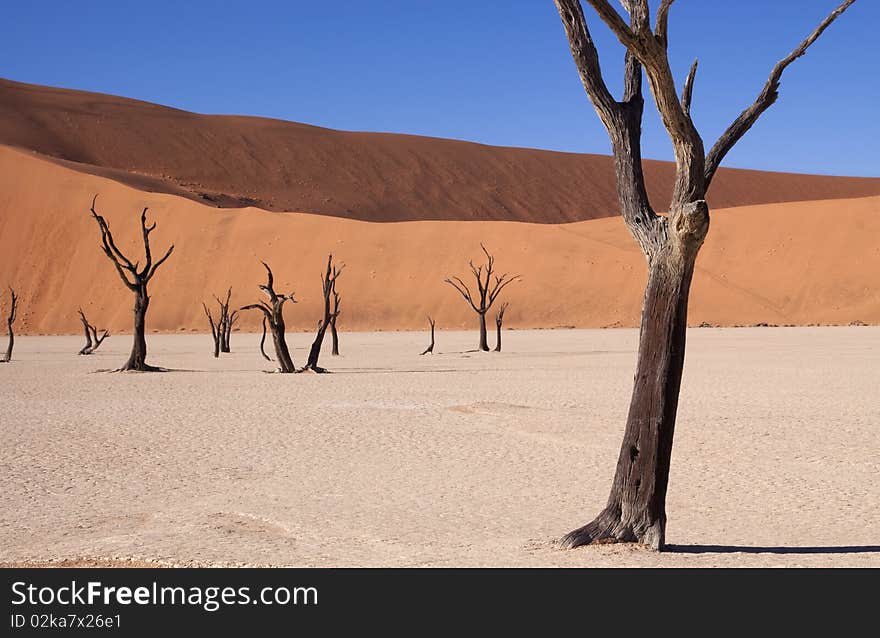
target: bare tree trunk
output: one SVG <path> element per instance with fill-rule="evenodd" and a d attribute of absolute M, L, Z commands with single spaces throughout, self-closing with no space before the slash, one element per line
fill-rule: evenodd
<path fill-rule="evenodd" d="M 134 329 L 132 350 L 126 363 L 119 371 L 153 371 L 159 369 L 146 364 L 147 350 L 145 335 L 145 321 L 150 299 L 146 290 L 146 285 L 139 287 L 135 294 L 134 315 Z"/>
<path fill-rule="evenodd" d="M 336 322 L 335 318 L 331 320 L 330 326 L 332 341 L 332 348 L 331 355 L 335 356 L 339 356 L 339 350 L 338 335 L 336 326 Z"/>
<path fill-rule="evenodd" d="M 479 350 L 484 351 L 491 351 L 488 345 L 487 336 L 487 327 L 486 322 L 485 313 L 479 313 L 479 327 L 480 335 Z"/>
<path fill-rule="evenodd" d="M 340 313 L 340 295 L 337 293 L 334 280 L 332 294 L 333 304 L 330 316 L 330 326 L 332 341 L 332 347 L 331 356 L 339 356 L 339 345 L 337 329 L 337 320 Z"/>
<path fill-rule="evenodd" d="M 271 358 L 266 354 L 265 349 L 265 343 L 267 331 L 267 320 L 264 315 L 262 322 L 262 334 L 260 342 L 260 351 L 264 359 L 271 362 Z"/>
<path fill-rule="evenodd" d="M 221 346 L 221 326 L 215 323 L 214 319 L 207 305 L 203 301 L 203 307 L 205 314 L 209 321 L 214 348 L 213 349 L 213 354 L 214 358 L 219 358 Z"/>
<path fill-rule="evenodd" d="M 494 351 L 498 352 L 502 352 L 502 326 L 505 312 L 509 304 L 505 302 L 501 306 L 496 314 L 496 327 L 497 331 L 496 340 L 496 346 Z"/>
<path fill-rule="evenodd" d="M 228 353 L 231 351 L 231 333 L 234 325 L 238 318 L 238 312 L 234 311 L 230 314 L 227 307 L 227 319 L 222 344 L 226 349 L 221 351 Z"/>
<path fill-rule="evenodd" d="M 285 324 L 282 316 L 280 314 L 272 325 L 273 342 L 276 353 L 276 357 L 282 373 L 294 373 L 296 370 L 285 339 Z"/>
<path fill-rule="evenodd" d="M 644 299 L 636 375 L 625 431 L 611 492 L 606 507 L 592 522 L 570 533 L 563 539 L 563 543 L 571 546 L 607 542 L 638 542 L 659 550 L 665 544 L 665 505 L 677 408 L 685 355 L 688 298 L 696 254 L 692 258 L 676 259 L 667 252 L 651 269 Z"/>
<path fill-rule="evenodd" d="M 427 316 L 431 331 L 431 337 L 430 344 L 420 355 L 430 354 L 429 353 L 433 354 L 433 350 L 435 345 L 435 320 L 431 316 Z"/>
<path fill-rule="evenodd" d="M 13 325 L 17 316 L 18 302 L 18 298 L 14 290 L 10 286 L 10 310 L 7 319 L 8 341 L 6 352 L 0 362 L 11 362 L 14 345 L 14 334 Z"/>
<path fill-rule="evenodd" d="M 344 264 L 337 266 L 333 265 L 332 253 L 328 258 L 326 271 L 322 276 L 322 285 L 324 306 L 323 319 L 319 320 L 315 339 L 312 344 L 306 366 L 302 369 L 320 373 L 328 372 L 327 370 L 319 366 L 318 362 L 324 337 L 327 330 L 332 324 L 334 313 L 331 309 L 331 297 L 335 291 L 336 281 L 344 268 Z"/>

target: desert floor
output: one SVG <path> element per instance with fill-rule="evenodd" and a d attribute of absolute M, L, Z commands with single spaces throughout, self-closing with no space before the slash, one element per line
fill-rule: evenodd
<path fill-rule="evenodd" d="M 631 389 L 637 334 L 634 330 L 509 331 L 502 354 L 468 353 L 476 333 L 440 332 L 436 356 L 417 356 L 428 341 L 423 333 L 343 333 L 341 357 L 323 359 L 335 375 L 278 375 L 259 357 L 256 334 L 233 334 L 233 354 L 213 360 L 208 335 L 148 335 L 151 361 L 175 371 L 153 374 L 96 373 L 123 363 L 131 337 L 113 335 L 93 357 L 76 357 L 81 337 L 23 337 L 17 340 L 14 363 L 0 366 L 0 564 L 62 560 L 157 562 L 180 565 L 428 566 L 880 566 L 880 395 L 880 327 L 691 329 L 668 499 L 668 552 L 658 554 L 621 545 L 562 551 L 553 541 L 600 510 L 609 490 Z M 302 364 L 311 335 L 289 335 L 296 362 Z"/>

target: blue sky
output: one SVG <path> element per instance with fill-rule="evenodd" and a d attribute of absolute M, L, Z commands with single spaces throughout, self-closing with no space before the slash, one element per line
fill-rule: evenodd
<path fill-rule="evenodd" d="M 4 6 L 5 33 L 0 42 L 0 75 L 14 80 L 118 94 L 199 112 L 266 116 L 349 130 L 388 131 L 464 139 L 491 144 L 608 154 L 609 142 L 581 88 L 552 0 L 339 0 L 328 2 L 281 0 L 240 2 L 85 0 L 78 2 L 14 2 Z M 880 22 L 880 1 L 858 0 L 784 76 L 780 99 L 727 157 L 725 166 L 833 174 L 880 176 L 880 141 L 877 26 Z M 838 0 L 678 0 L 671 11 L 669 59 L 681 80 L 694 57 L 700 57 L 693 107 L 694 117 L 708 147 L 738 113 L 756 97 L 774 63 L 789 52 L 837 4 Z M 603 24 L 585 8 L 610 86 L 619 86 L 623 52 Z M 671 159 L 671 146 L 651 108 L 644 125 L 644 156 Z"/>

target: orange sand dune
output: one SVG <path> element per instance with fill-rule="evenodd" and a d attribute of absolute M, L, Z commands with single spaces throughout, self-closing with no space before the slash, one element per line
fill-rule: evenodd
<path fill-rule="evenodd" d="M 338 284 L 344 304 L 339 326 L 346 330 L 422 329 L 428 312 L 437 318 L 439 328 L 473 327 L 474 317 L 457 294 L 441 281 L 451 273 L 467 274 L 467 259 L 479 257 L 480 240 L 496 253 L 499 269 L 523 274 L 523 281 L 508 288 L 510 327 L 631 326 L 637 323 L 645 274 L 644 260 L 618 217 L 558 225 L 511 222 L 420 221 L 380 224 L 308 214 L 278 214 L 256 209 L 212 209 L 173 195 L 143 192 L 106 178 L 77 172 L 23 151 L 0 146 L 0 288 L 12 283 L 21 295 L 20 332 L 31 333 L 78 332 L 77 307 L 81 305 L 98 326 L 120 331 L 130 330 L 132 298 L 99 248 L 99 231 L 87 212 L 92 195 L 100 192 L 98 209 L 107 217 L 121 247 L 136 255 L 139 211 L 146 205 L 158 226 L 152 236 L 156 253 L 173 241 L 177 250 L 151 283 L 150 330 L 207 330 L 201 302 L 233 285 L 233 304 L 249 303 L 261 297 L 257 287 L 265 278 L 259 259 L 273 265 L 278 289 L 295 290 L 300 303 L 287 308 L 288 326 L 295 330 L 313 330 L 319 314 L 321 269 L 330 250 L 348 265 Z M 880 197 L 741 207 L 713 212 L 712 229 L 699 259 L 692 297 L 691 323 L 742 324 L 880 323 L 880 247 Z M 243 329 L 258 330 L 259 318 L 251 311 L 240 324 Z"/>
<path fill-rule="evenodd" d="M 394 134 L 344 132 L 278 120 L 232 116 L 206 116 L 125 98 L 0 80 L 0 143 L 38 152 L 82 171 L 107 176 L 144 190 L 182 195 L 214 207 L 257 206 L 271 211 L 301 211 L 369 221 L 462 220 L 494 220 L 560 223 L 614 216 L 618 208 L 610 157 L 489 146 L 459 141 Z M 842 178 L 721 169 L 708 196 L 714 207 L 880 195 L 880 179 Z M 646 161 L 647 186 L 658 210 L 666 208 L 674 169 L 667 162 Z M 585 105 L 583 117 L 594 117 Z"/>

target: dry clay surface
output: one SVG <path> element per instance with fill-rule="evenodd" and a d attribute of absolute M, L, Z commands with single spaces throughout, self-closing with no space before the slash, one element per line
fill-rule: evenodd
<path fill-rule="evenodd" d="M 232 354 L 213 360 L 207 335 L 149 335 L 150 360 L 174 371 L 152 374 L 95 372 L 122 364 L 131 342 L 129 337 L 112 336 L 93 357 L 77 357 L 80 339 L 72 337 L 22 337 L 17 343 L 14 362 L 0 366 L 0 402 L 4 407 L 0 443 L 0 563 L 108 564 L 365 566 L 880 566 L 880 489 L 878 485 L 880 328 L 691 329 L 668 501 L 668 539 L 674 551 L 658 554 L 621 545 L 561 551 L 553 541 L 600 510 L 609 490 L 631 388 L 637 334 L 632 330 L 509 331 L 502 354 L 465 352 L 475 345 L 475 332 L 438 332 L 437 355 L 418 357 L 428 338 L 422 333 L 343 333 L 341 357 L 322 359 L 335 374 L 274 375 L 257 351 L 258 335 L 234 333 Z M 294 358 L 302 364 L 310 337 L 290 334 Z"/>

